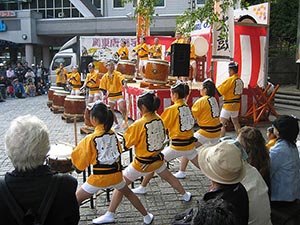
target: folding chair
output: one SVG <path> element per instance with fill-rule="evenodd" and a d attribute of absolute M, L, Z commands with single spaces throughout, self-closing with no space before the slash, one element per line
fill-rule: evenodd
<path fill-rule="evenodd" d="M 272 100 L 279 88 L 279 85 L 276 85 L 274 89 L 270 95 L 267 93 L 271 86 L 272 85 L 268 85 L 264 90 L 259 87 L 251 88 L 250 86 L 249 88 L 255 100 L 253 103 L 252 108 L 251 106 L 245 115 L 245 117 L 253 116 L 253 123 L 256 124 L 261 121 L 262 121 L 262 118 L 268 119 L 270 114 L 272 114 L 276 117 L 278 118 L 279 116 L 271 102 Z"/>

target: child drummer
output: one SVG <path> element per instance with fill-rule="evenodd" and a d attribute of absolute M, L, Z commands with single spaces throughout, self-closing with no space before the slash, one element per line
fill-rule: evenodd
<path fill-rule="evenodd" d="M 143 220 L 145 224 L 150 224 L 153 219 L 153 214 L 148 213 L 136 195 L 127 186 L 122 174 L 121 155 L 121 147 L 115 133 L 111 129 L 113 122 L 113 113 L 105 104 L 97 100 L 93 105 L 90 111 L 90 120 L 95 129 L 93 133 L 87 136 L 82 140 L 80 142 L 74 150 L 71 155 L 72 162 L 78 171 L 84 171 L 88 166 L 93 165 L 93 173 L 88 178 L 86 182 L 77 190 L 76 195 L 78 203 L 81 204 L 84 200 L 89 198 L 100 190 L 113 187 L 114 188 L 124 195 L 143 216 Z M 93 224 L 111 223 L 114 222 L 114 213 L 108 211 L 106 214 L 93 220 Z"/>

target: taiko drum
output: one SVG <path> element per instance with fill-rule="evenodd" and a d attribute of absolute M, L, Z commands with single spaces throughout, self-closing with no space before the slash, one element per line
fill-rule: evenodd
<path fill-rule="evenodd" d="M 71 158 L 71 154 L 73 150 L 73 147 L 68 145 L 62 144 L 55 144 L 50 146 L 50 149 L 48 153 L 48 157 L 47 161 L 49 166 L 51 169 L 51 170 L 62 173 L 68 173 L 73 171 L 74 170 L 72 166 Z"/>
<path fill-rule="evenodd" d="M 120 60 L 117 65 L 117 66 L 116 70 L 122 73 L 125 78 L 125 79 L 130 80 L 132 80 L 134 77 L 136 64 L 129 60 Z"/>
<path fill-rule="evenodd" d="M 167 61 L 163 60 L 151 59 L 152 60 L 148 60 L 146 67 L 145 74 L 145 79 L 143 79 L 147 82 L 155 84 L 166 84 L 168 81 L 168 77 L 170 72 L 169 64 Z"/>
<path fill-rule="evenodd" d="M 78 117 L 83 118 L 84 116 L 86 104 L 85 101 L 85 96 L 67 95 L 64 102 L 64 115 L 68 117 Z"/>
<path fill-rule="evenodd" d="M 53 98 L 53 102 L 52 106 L 54 110 L 61 112 L 64 112 L 64 104 L 66 96 L 70 94 L 71 93 L 63 90 L 56 90 L 54 93 Z"/>
<path fill-rule="evenodd" d="M 48 91 L 48 101 L 47 103 L 48 107 L 52 106 L 53 102 L 53 98 L 55 90 L 64 90 L 64 89 L 63 87 L 51 86 Z"/>

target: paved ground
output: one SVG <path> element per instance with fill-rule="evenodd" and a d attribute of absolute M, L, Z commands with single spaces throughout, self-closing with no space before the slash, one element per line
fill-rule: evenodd
<path fill-rule="evenodd" d="M 13 168 L 5 153 L 4 144 L 4 138 L 5 132 L 11 120 L 18 116 L 28 114 L 36 115 L 46 123 L 50 131 L 50 140 L 52 144 L 62 142 L 75 144 L 74 123 L 67 123 L 61 119 L 61 114 L 53 114 L 46 105 L 47 101 L 47 95 L 32 98 L 18 99 L 7 99 L 6 102 L 0 103 L 0 176 L 3 176 L 7 171 L 11 171 Z M 155 217 L 153 224 L 160 225 L 167 224 L 171 224 L 172 219 L 177 212 L 180 212 L 191 206 L 195 206 L 197 199 L 200 199 L 209 187 L 209 181 L 201 172 L 192 165 L 189 164 L 187 171 L 187 178 L 181 181 L 184 187 L 193 194 L 192 202 L 187 203 L 183 202 L 180 197 L 167 183 L 162 181 L 159 177 L 152 179 L 148 188 L 148 193 L 140 198 L 144 205 Z M 81 206 L 81 219 L 80 224 L 91 224 L 91 220 L 96 217 L 105 212 L 108 206 L 105 192 L 100 192 L 96 199 L 96 207 L 91 210 L 89 202 Z M 117 210 L 116 224 L 142 224 L 142 217 L 126 198 Z M 279 114 L 292 114 L 300 118 L 300 111 L 294 111 L 282 109 L 276 109 Z M 85 125 L 82 121 L 77 124 L 77 133 L 78 141 L 82 139 L 86 135 L 80 134 L 80 128 Z M 170 164 L 170 171 L 176 172 L 180 161 L 176 160 Z M 82 175 L 78 175 L 75 173 L 71 174 L 77 178 L 80 184 L 82 181 Z M 127 153 L 124 153 L 124 164 L 128 163 Z M 260 127 L 264 135 L 267 124 Z M 235 136 L 234 132 L 230 132 L 229 135 Z M 134 185 L 138 185 L 138 180 Z"/>

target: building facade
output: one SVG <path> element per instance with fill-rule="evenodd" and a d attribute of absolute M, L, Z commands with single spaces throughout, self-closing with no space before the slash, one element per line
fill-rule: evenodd
<path fill-rule="evenodd" d="M 136 21 L 134 17 L 134 13 L 136 1 L 123 5 L 121 0 L 20 0 L 2 0 L 0 4 L 0 62 L 15 63 L 18 61 L 26 61 L 30 64 L 39 64 L 42 59 L 45 67 L 48 67 L 52 57 L 57 50 L 68 40 L 77 35 L 123 36 L 136 34 Z M 151 35 L 174 35 L 174 31 L 176 26 L 176 17 L 181 14 L 188 8 L 202 6 L 204 0 L 158 0 L 155 9 L 158 16 L 154 16 L 153 22 L 150 28 Z"/>

